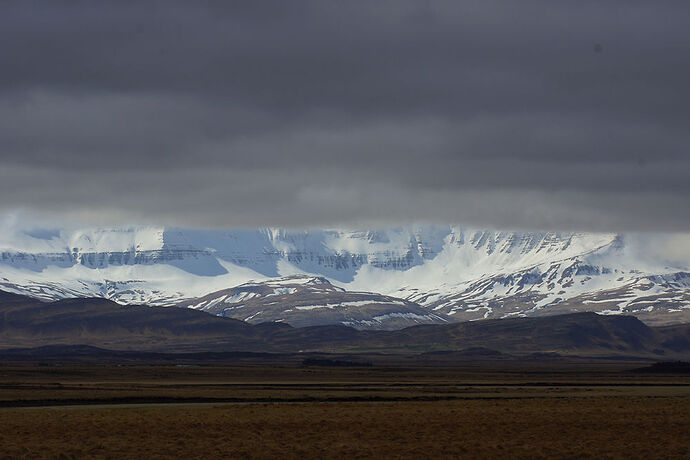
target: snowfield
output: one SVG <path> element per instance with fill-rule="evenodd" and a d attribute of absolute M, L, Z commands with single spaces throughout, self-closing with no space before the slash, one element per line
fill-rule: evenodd
<path fill-rule="evenodd" d="M 5 229 L 0 236 L 0 289 L 27 294 L 46 300 L 82 296 L 102 296 L 124 304 L 176 305 L 187 301 L 190 307 L 207 310 L 215 305 L 193 301 L 210 293 L 241 285 L 270 287 L 272 296 L 282 299 L 305 289 L 320 290 L 319 283 L 330 283 L 330 289 L 377 293 L 408 301 L 458 320 L 545 314 L 586 309 L 605 313 L 640 314 L 644 320 L 668 322 L 690 321 L 690 261 L 686 260 L 690 239 L 687 235 L 627 235 L 580 233 L 491 231 L 439 225 L 417 225 L 379 230 L 322 230 L 294 231 L 279 229 L 224 231 L 146 227 L 107 229 Z M 217 303 L 236 305 L 257 298 L 250 292 L 236 292 L 232 298 L 217 299 Z M 333 308 L 329 303 L 304 306 L 315 309 Z"/>

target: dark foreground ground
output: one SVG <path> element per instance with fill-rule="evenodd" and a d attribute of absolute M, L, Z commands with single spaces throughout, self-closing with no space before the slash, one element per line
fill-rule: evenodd
<path fill-rule="evenodd" d="M 690 378 L 689 374 L 629 372 L 641 363 L 579 363 L 527 364 L 523 363 L 441 367 L 407 367 L 379 365 L 367 368 L 326 368 L 274 363 L 195 366 L 88 364 L 71 365 L 8 363 L 0 366 L 0 457 L 13 458 L 353 458 L 690 458 Z"/>

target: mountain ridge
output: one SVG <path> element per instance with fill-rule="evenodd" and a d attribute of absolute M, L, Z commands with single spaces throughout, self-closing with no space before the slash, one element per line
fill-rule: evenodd
<path fill-rule="evenodd" d="M 690 260 L 671 260 L 662 250 L 669 244 L 664 236 L 601 234 L 574 232 L 520 232 L 477 230 L 445 225 L 415 225 L 381 230 L 202 230 L 150 227 L 115 229 L 55 230 L 14 230 L 0 236 L 0 288 L 49 300 L 72 297 L 100 296 L 125 304 L 175 305 L 204 297 L 210 293 L 233 288 L 249 282 L 264 282 L 294 275 L 321 276 L 347 291 L 368 292 L 401 299 L 428 309 L 431 314 L 445 315 L 456 321 L 521 316 L 533 316 L 587 310 L 616 314 L 634 314 L 653 324 L 690 321 L 690 286 L 685 283 L 668 283 L 663 277 L 681 277 L 690 272 Z M 626 291 L 617 301 L 614 293 Z"/>
<path fill-rule="evenodd" d="M 149 306 L 122 306 L 103 298 L 77 299 L 43 302 L 24 296 L 8 295 L 0 291 L 0 349 L 51 347 L 73 348 L 94 347 L 117 350 L 168 352 L 248 352 L 294 353 L 301 352 L 376 352 L 414 354 L 436 351 L 458 351 L 476 349 L 489 349 L 513 355 L 527 356 L 534 353 L 558 353 L 565 356 L 618 357 L 686 357 L 690 350 L 690 324 L 652 328 L 633 317 L 605 316 L 589 312 L 537 318 L 511 318 L 459 323 L 418 325 L 395 331 L 362 331 L 342 325 L 313 326 L 297 328 L 277 323 L 251 324 L 190 309 Z"/>

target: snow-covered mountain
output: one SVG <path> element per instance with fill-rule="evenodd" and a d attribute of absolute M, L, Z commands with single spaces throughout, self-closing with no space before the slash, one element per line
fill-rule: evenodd
<path fill-rule="evenodd" d="M 628 235 L 577 233 L 488 231 L 446 226 L 420 225 L 372 231 L 340 230 L 293 231 L 276 229 L 226 231 L 153 228 L 70 230 L 4 230 L 0 236 L 0 288 L 45 299 L 81 296 L 102 296 L 123 303 L 177 304 L 184 301 L 195 306 L 194 299 L 250 282 L 260 282 L 300 274 L 326 277 L 333 285 L 351 291 L 377 293 L 410 301 L 441 315 L 460 320 L 558 313 L 582 309 L 614 314 L 633 313 L 652 323 L 690 321 L 690 263 L 687 244 L 689 239 L 682 235 Z"/>
<path fill-rule="evenodd" d="M 394 330 L 420 324 L 447 323 L 451 320 L 441 313 L 433 312 L 412 302 L 375 293 L 347 291 L 330 283 L 326 278 L 301 275 L 295 275 L 261 282 L 245 283 L 236 287 L 215 292 L 191 301 L 184 301 L 175 306 L 195 309 L 221 316 L 234 318 L 256 324 L 269 321 L 286 322 L 295 327 L 335 324 L 340 324 L 361 329 Z"/>

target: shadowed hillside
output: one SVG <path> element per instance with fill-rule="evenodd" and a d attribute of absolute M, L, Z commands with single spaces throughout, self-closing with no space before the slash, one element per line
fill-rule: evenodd
<path fill-rule="evenodd" d="M 344 352 L 365 350 L 404 353 L 485 348 L 509 354 L 555 353 L 588 356 L 685 356 L 690 350 L 690 324 L 653 329 L 631 316 L 601 316 L 594 313 L 579 313 L 557 316 L 492 320 L 439 325 L 421 325 L 395 331 L 362 331 L 339 325 L 294 328 L 284 323 L 265 323 L 254 325 L 234 319 L 219 317 L 190 309 L 138 306 L 121 306 L 111 301 L 98 298 L 71 299 L 48 303 L 43 303 L 31 298 L 0 291 L 0 347 L 5 348 L 56 345 L 87 345 L 117 350 L 156 351 L 241 351 L 264 352 L 328 351 Z"/>
<path fill-rule="evenodd" d="M 391 333 L 380 337 L 382 345 L 393 345 L 397 343 L 404 343 L 409 345 L 422 344 L 437 344 L 441 347 L 487 347 L 492 349 L 515 352 L 546 351 L 571 352 L 628 352 L 632 353 L 654 351 L 659 347 L 659 334 L 634 317 L 624 316 L 603 316 L 593 313 L 576 313 L 551 317 L 517 318 L 458 323 L 446 325 L 412 327 Z"/>

